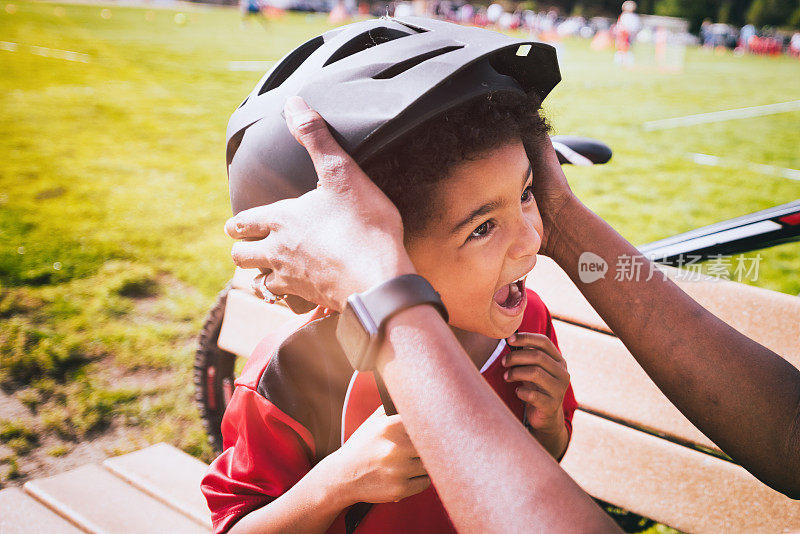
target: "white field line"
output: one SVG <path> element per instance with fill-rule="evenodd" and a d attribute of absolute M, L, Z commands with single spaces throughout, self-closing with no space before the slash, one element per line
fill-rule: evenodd
<path fill-rule="evenodd" d="M 666 119 L 645 122 L 642 126 L 646 130 L 650 131 L 715 122 L 721 122 L 731 120 L 748 118 L 800 110 L 800 100 L 794 101 L 750 107 L 719 111 Z"/>
<path fill-rule="evenodd" d="M 728 161 L 717 156 L 695 153 L 690 153 L 686 156 L 696 163 L 702 165 L 741 169 L 743 167 L 753 172 L 769 175 L 782 177 L 793 180 L 800 181 L 800 170 L 778 167 L 770 165 L 744 162 Z"/>
<path fill-rule="evenodd" d="M 30 48 L 32 53 L 38 55 L 45 57 L 49 57 L 84 63 L 88 63 L 90 60 L 90 56 L 86 54 L 72 51 L 48 48 L 37 46 L 31 46 Z"/>
<path fill-rule="evenodd" d="M 89 55 L 83 53 L 72 51 L 55 49 L 33 45 L 29 47 L 30 53 L 44 57 L 54 58 L 83 63 L 89 63 L 90 59 Z M 16 43 L 10 42 L 0 41 L 0 50 L 14 52 L 20 50 L 20 45 Z"/>
<path fill-rule="evenodd" d="M 265 71 L 275 63 L 274 61 L 229 61 L 228 66 L 228 70 L 233 71 L 243 71 L 250 72 Z"/>
<path fill-rule="evenodd" d="M 54 58 L 83 63 L 90 63 L 91 57 L 87 54 L 66 50 L 55 49 L 39 46 L 32 45 L 27 47 L 32 54 L 44 57 Z M 263 72 L 269 69 L 276 61 L 229 61 L 227 70 L 234 71 Z M 0 50 L 4 51 L 15 52 L 23 50 L 26 45 L 21 45 L 17 43 L 4 41 L 0 41 Z"/>

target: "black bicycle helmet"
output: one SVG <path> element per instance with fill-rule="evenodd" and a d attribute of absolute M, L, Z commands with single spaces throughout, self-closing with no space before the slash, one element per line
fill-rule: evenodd
<path fill-rule="evenodd" d="M 349 24 L 329 31 L 304 43 L 284 57 L 260 80 L 256 87 L 233 114 L 227 128 L 227 161 L 231 201 L 234 214 L 252 207 L 300 195 L 315 188 L 317 179 L 312 162 L 306 151 L 291 135 L 282 115 L 284 103 L 291 95 L 299 95 L 326 120 L 335 139 L 359 164 L 424 121 L 477 96 L 497 91 L 534 92 L 543 100 L 561 79 L 554 47 L 545 44 L 517 39 L 492 31 L 432 19 L 412 17 L 392 18 L 386 17 Z"/>

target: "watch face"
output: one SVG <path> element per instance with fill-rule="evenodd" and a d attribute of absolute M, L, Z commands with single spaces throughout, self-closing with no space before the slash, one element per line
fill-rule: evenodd
<path fill-rule="evenodd" d="M 370 344 L 370 335 L 364 328 L 359 318 L 353 310 L 352 306 L 347 305 L 341 314 L 338 321 L 336 333 L 337 338 L 341 346 L 354 368 L 358 369 L 367 353 L 368 348 Z"/>

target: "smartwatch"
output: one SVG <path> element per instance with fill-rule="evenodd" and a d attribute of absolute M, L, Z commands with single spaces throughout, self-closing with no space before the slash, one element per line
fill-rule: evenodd
<path fill-rule="evenodd" d="M 414 306 L 425 304 L 433 305 L 447 323 L 449 316 L 439 295 L 425 278 L 415 274 L 405 274 L 389 280 L 378 285 L 365 292 L 351 295 L 338 320 L 336 335 L 339 342 L 354 369 L 361 371 L 374 370 L 374 362 L 379 344 L 384 332 L 384 326 L 388 319 L 399 312 Z"/>

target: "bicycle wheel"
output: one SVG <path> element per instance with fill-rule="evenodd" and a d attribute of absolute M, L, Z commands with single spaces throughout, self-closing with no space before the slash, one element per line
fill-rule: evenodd
<path fill-rule="evenodd" d="M 220 452 L 222 448 L 221 424 L 225 409 L 233 393 L 236 355 L 219 348 L 217 344 L 223 320 L 230 283 L 219 294 L 215 303 L 208 314 L 199 337 L 199 344 L 195 356 L 194 369 L 195 401 L 211 444 L 215 451 Z"/>

